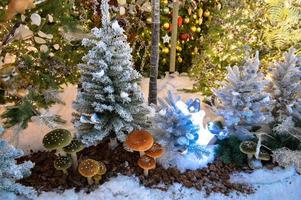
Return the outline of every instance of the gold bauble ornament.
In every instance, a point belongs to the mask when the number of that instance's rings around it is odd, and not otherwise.
[[[162,0],[162,4],[164,5],[168,5],[168,0]]]
[[[163,28],[165,29],[169,29],[170,25],[170,24],[166,22],[166,23],[163,24]]]
[[[167,61],[165,57],[163,60],[162,58],[162,61],[164,64],[168,62]]]
[[[177,58],[177,59],[179,63],[182,63],[183,59],[180,57]]]
[[[196,30],[196,32],[201,32],[201,28],[199,26]]]
[[[169,8],[167,7],[166,6],[163,10],[164,15],[165,14],[169,14],[170,12]]]
[[[151,24],[152,22],[152,18],[150,17],[149,16],[146,20],[147,24]]]
[[[176,50],[180,52],[182,51],[182,47],[178,46],[176,46]]]
[[[209,17],[210,15],[210,11],[208,10],[207,9],[204,13],[204,17]]]
[[[199,24],[199,20],[197,18],[195,21],[196,24]]]
[[[184,23],[187,24],[191,21],[190,20],[189,18],[184,18]]]
[[[197,28],[194,26],[193,26],[189,29],[193,32],[195,32]]]
[[[199,8],[198,11],[198,16],[201,17],[202,17],[203,13],[203,9],[201,8]]]
[[[169,48],[165,47],[162,49],[162,53],[167,54],[169,53]]]
[[[197,17],[197,15],[195,13],[192,17],[194,18],[192,19],[196,19]]]
[[[198,23],[200,26],[203,22],[203,18],[200,18],[198,22]]]

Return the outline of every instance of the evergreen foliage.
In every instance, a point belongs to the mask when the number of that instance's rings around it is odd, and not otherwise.
[[[102,15],[102,23],[103,27],[101,29],[95,28],[92,31],[97,40],[83,39],[83,45],[91,48],[88,53],[83,59],[87,63],[81,65],[81,81],[76,101],[74,103],[74,108],[78,113],[74,119],[74,124],[77,129],[79,137],[85,145],[93,145],[100,141],[105,137],[111,134],[115,134],[120,141],[124,141],[127,133],[137,129],[141,129],[148,126],[147,120],[148,108],[144,103],[144,99],[139,84],[141,78],[140,74],[133,69],[131,53],[131,49],[129,45],[126,41],[126,37],[123,30],[119,25],[117,21],[111,22],[109,18],[108,6],[108,2],[104,0],[101,5]]]
[[[30,175],[30,170],[33,166],[33,163],[29,162],[25,162],[21,164],[16,164],[16,159],[22,156],[23,154],[22,150],[16,149],[10,145],[4,140],[0,139],[0,196],[2,195],[13,198],[14,194],[22,196],[29,199],[34,199],[37,193],[31,188],[27,187],[15,182],[18,180]],[[10,196],[6,194],[12,193]]]
[[[216,150],[216,156],[220,158],[223,162],[227,164],[232,163],[239,167],[244,166],[247,160],[247,158],[246,154],[242,153],[240,150],[239,146],[241,142],[236,136],[232,135],[230,137],[223,140],[220,140],[216,143],[219,145]]]
[[[219,87],[215,80],[222,80],[225,78],[227,66],[240,65],[248,54],[253,53],[257,50],[261,53],[261,71],[266,72],[271,63],[281,58],[283,52],[284,52],[293,45],[300,51],[301,47],[300,39],[301,0],[256,0],[252,1],[246,0],[221,0],[222,7],[219,12],[212,12],[212,20],[205,21],[205,27],[204,31],[206,35],[201,43],[202,47],[200,51],[200,55],[195,58],[193,69],[189,72],[192,76],[197,78],[198,82],[194,86],[194,91],[200,91],[205,95],[212,95],[211,87]]]
[[[209,153],[204,146],[199,145],[197,141],[202,137],[199,133],[201,128],[195,122],[192,118],[192,113],[186,112],[185,108],[190,106],[194,102],[191,100],[185,104],[184,102],[180,103],[180,97],[174,97],[169,90],[166,100],[159,99],[160,106],[157,109],[155,118],[155,122],[158,128],[164,132],[162,136],[159,138],[159,142],[165,146],[169,146],[169,148],[179,150],[177,151],[192,153],[196,155],[196,157],[201,159],[205,155]],[[196,118],[201,121],[203,121],[201,117]]]
[[[279,134],[290,134],[295,137],[301,140],[301,128],[296,126],[296,123],[301,121],[301,71],[298,67],[297,62],[299,58],[295,54],[295,49],[291,48],[288,52],[284,54],[285,58],[283,62],[277,62],[272,68],[272,77],[274,88],[273,94],[276,101],[276,105],[274,110],[275,120],[275,124],[274,130]]]
[[[226,80],[220,83],[222,87],[213,90],[219,102],[214,108],[217,115],[225,117],[225,126],[228,128],[229,132],[234,134],[243,140],[252,137],[252,131],[254,127],[269,123],[272,119],[271,110],[273,106],[273,102],[271,99],[269,94],[264,91],[268,83],[264,78],[263,74],[259,72],[259,57],[257,51],[256,57],[252,59],[248,59],[244,65],[240,67],[236,66],[227,68],[228,72]]]
[[[51,0],[35,1],[36,5],[33,9],[25,11],[23,17],[19,14],[9,21],[4,21],[7,10],[8,0],[0,0],[0,72],[1,76],[8,76],[5,58],[8,55],[17,58],[9,64],[15,71],[14,78],[10,78],[9,81],[1,81],[0,89],[5,91],[0,98],[3,99],[2,104],[13,103],[13,107],[7,107],[7,113],[1,117],[8,121],[7,126],[22,123],[21,127],[26,127],[28,122],[33,115],[30,107],[37,110],[40,108],[47,108],[57,102],[47,99],[47,91],[59,90],[63,84],[72,83],[76,83],[80,77],[76,65],[85,51],[81,46],[79,41],[71,41],[66,36],[79,30],[82,24],[76,10],[76,6],[73,1],[59,0]],[[40,25],[32,24],[32,15],[36,15],[36,18],[40,17],[41,21]],[[28,113],[24,112],[27,108]]]

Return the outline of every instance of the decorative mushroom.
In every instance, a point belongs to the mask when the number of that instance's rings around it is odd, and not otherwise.
[[[104,163],[100,161],[99,162],[99,166],[100,166],[98,174],[97,173],[94,177],[93,175],[93,179],[97,185],[98,183],[99,185],[99,181],[102,179],[102,175],[104,175],[106,173],[107,169]]]
[[[146,155],[151,157],[155,159],[155,160],[160,157],[164,154],[164,149],[160,144],[156,143],[154,143],[152,147],[144,153],[146,154]]]
[[[270,159],[270,155],[267,151],[263,150],[262,149],[259,153],[258,159],[262,161],[269,161]]]
[[[92,177],[93,177],[99,173],[100,169],[100,165],[98,161],[91,159],[87,159],[83,161],[79,164],[78,170],[81,175],[87,178],[89,185],[93,184],[93,182]]]
[[[242,143],[241,141],[240,148],[239,146],[241,152],[245,154],[247,154],[248,158],[248,160],[253,159],[251,158],[255,155],[256,151],[256,143],[252,141],[243,141]]]
[[[150,157],[146,155],[145,155],[141,157],[140,158],[138,161],[138,166],[142,168],[144,171],[144,175],[147,176],[148,176],[148,171],[152,169],[155,169],[156,165],[156,163],[154,159],[155,158]]]
[[[154,140],[152,136],[149,132],[142,130],[140,131],[134,131],[128,135],[128,136],[125,142],[128,148],[129,148],[135,151],[139,151],[140,152],[140,156],[144,155],[144,152],[151,148],[154,142]]]
[[[81,141],[77,140],[72,140],[70,144],[64,147],[63,149],[66,153],[70,154],[73,161],[73,169],[76,170],[78,165],[77,154],[77,152],[81,151],[84,147],[84,146]]]
[[[71,167],[72,163],[72,158],[71,160],[70,156],[62,156],[58,158],[54,161],[54,167],[58,170],[62,170],[64,174],[68,174],[67,171],[67,169]]]
[[[59,154],[64,155],[65,155],[65,152],[62,151],[62,148],[70,144],[72,140],[72,135],[68,130],[64,129],[56,129],[51,131],[45,135],[42,142],[44,147],[48,150],[54,150],[56,149]]]
[[[266,160],[268,156],[268,161],[269,159],[269,155],[266,155],[266,153],[260,152],[261,157],[262,159],[259,158],[259,160],[253,159],[253,155],[254,157],[256,153],[256,149],[257,145],[255,142],[251,141],[243,141],[240,145],[240,151],[243,153],[247,154],[248,160],[248,164],[251,169],[256,169],[261,168],[262,164],[261,164],[260,160]]]

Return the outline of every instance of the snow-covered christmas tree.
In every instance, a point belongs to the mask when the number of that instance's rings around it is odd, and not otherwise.
[[[236,66],[227,68],[228,74],[226,80],[221,83],[221,88],[213,90],[219,101],[215,108],[217,115],[224,117],[226,126],[230,132],[238,136],[242,140],[252,137],[252,129],[257,126],[259,127],[264,124],[271,122],[272,118],[270,110],[273,108],[273,102],[269,94],[265,92],[265,88],[269,82],[264,79],[264,75],[259,70],[260,62],[258,53],[257,51],[255,58],[251,59],[252,58],[247,59],[245,65],[240,67]]]
[[[32,188],[24,186],[15,182],[18,180],[30,175],[30,170],[33,166],[33,163],[28,161],[21,164],[16,164],[16,159],[22,156],[23,154],[22,150],[16,149],[10,145],[4,140],[0,139],[0,197],[4,199],[4,197],[9,199],[18,199],[17,196],[22,196],[29,199],[35,199],[36,193]]]
[[[78,114],[75,113],[74,124],[77,129],[79,138],[87,145],[94,145],[110,134],[115,134],[120,141],[124,141],[127,133],[135,129],[141,129],[148,126],[148,121],[147,116],[149,112],[148,108],[144,101],[139,82],[141,79],[141,75],[133,69],[132,58],[131,54],[132,50],[126,40],[127,39],[117,21],[110,21],[108,0],[103,0],[101,4],[102,18],[102,29],[94,28],[92,31],[97,39],[83,39],[83,45],[92,48],[83,59],[87,63],[81,65],[81,84],[79,84],[77,99],[74,103],[74,107]]]
[[[296,50],[292,48],[284,55],[285,58],[283,62],[277,62],[272,68],[272,76],[274,87],[274,97],[276,101],[275,113],[276,117],[275,119],[277,124],[274,129],[277,133],[284,134],[291,134],[301,140],[301,128],[296,127],[296,123],[301,122],[301,69],[299,65],[301,60],[301,58],[295,55]]]

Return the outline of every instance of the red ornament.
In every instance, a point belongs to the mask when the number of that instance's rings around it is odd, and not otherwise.
[[[181,39],[179,40],[186,41],[188,40],[191,39],[191,35],[188,33],[180,33],[179,38]]]
[[[179,16],[177,21],[178,27],[181,27],[183,23],[183,18],[180,16]]]

